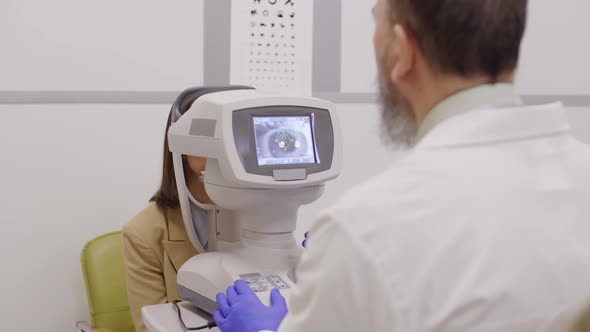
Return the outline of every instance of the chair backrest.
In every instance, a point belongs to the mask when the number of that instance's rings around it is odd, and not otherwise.
[[[126,279],[123,255],[123,245],[121,232],[113,232],[96,238],[88,242],[84,247],[81,254],[81,261],[88,299],[90,313],[93,327],[108,329],[114,332],[135,332],[127,298]]]

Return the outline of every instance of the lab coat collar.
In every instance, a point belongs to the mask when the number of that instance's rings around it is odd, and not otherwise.
[[[497,84],[493,85],[489,84],[479,86],[458,92],[444,100],[433,109],[425,118],[419,128],[417,137],[419,141],[427,135],[432,129],[442,122],[454,116],[462,114],[471,110],[483,107],[490,106],[500,107],[522,105],[522,100],[515,90],[513,84]]]
[[[565,132],[571,130],[564,107],[561,103],[538,106],[522,106],[522,100],[516,93],[514,87],[509,84],[499,84],[481,86],[458,93],[446,99],[431,111],[420,127],[418,136],[419,140],[415,148],[427,148],[460,145],[481,144],[522,139]]]

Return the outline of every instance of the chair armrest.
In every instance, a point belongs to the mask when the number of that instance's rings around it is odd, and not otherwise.
[[[76,328],[77,326],[79,332],[92,332],[92,328],[90,324],[86,321],[79,321],[77,322],[76,323]]]

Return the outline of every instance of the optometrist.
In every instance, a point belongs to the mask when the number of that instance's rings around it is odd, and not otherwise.
[[[430,0],[379,0],[374,9],[376,24],[374,42],[379,71],[383,124],[393,141],[408,146],[407,156],[370,180],[341,197],[338,203],[318,217],[310,232],[306,251],[297,269],[297,286],[287,302],[276,289],[271,296],[271,306],[264,306],[245,283],[238,281],[219,297],[215,320],[222,332],[396,331],[479,332],[567,331],[590,298],[590,148],[573,138],[563,105],[559,104],[525,106],[516,91],[513,82],[526,21],[527,0],[434,1]]]

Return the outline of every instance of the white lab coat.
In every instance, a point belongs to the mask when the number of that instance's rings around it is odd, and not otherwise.
[[[489,105],[505,105],[510,93],[505,87],[484,87],[459,94],[444,102],[434,114],[452,114],[433,125],[412,152],[378,176],[343,196],[335,206],[324,212],[311,229],[307,249],[297,270],[298,284],[288,302],[289,312],[278,332],[338,331],[469,332],[564,332],[590,299],[590,148],[572,137],[564,108],[559,105],[499,108]],[[469,109],[454,113],[456,107]]]

